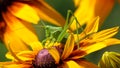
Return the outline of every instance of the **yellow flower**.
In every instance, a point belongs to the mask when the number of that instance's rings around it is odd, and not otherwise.
[[[24,44],[31,45],[31,42],[38,42],[38,46],[39,45],[41,45],[38,41],[38,38],[37,38],[33,28],[30,23],[32,23],[37,24],[40,19],[48,21],[60,26],[64,24],[64,20],[60,14],[58,13],[51,7],[46,3],[45,4],[44,0],[0,0],[0,37],[7,46],[9,42],[10,43],[12,43],[10,44],[15,46],[13,46],[16,50],[16,51],[20,49],[23,50],[28,48],[23,45],[26,45]],[[20,48],[14,45],[18,45],[19,43]],[[59,23],[60,22],[62,23]]]
[[[114,1],[116,0],[91,0],[93,1],[89,0],[73,0],[75,4],[76,8],[76,11],[74,13],[81,25],[82,25],[86,23],[88,23],[88,21],[91,21],[89,20],[94,19],[94,17],[98,16],[102,19],[100,21],[100,25],[101,25],[106,17],[110,12],[112,9],[114,5]],[[75,23],[73,23],[71,27],[76,25],[75,24]],[[73,30],[75,29],[77,28],[73,28]]]
[[[99,65],[100,68],[119,68],[120,66],[120,54],[116,52],[105,52],[102,57],[98,65]]]
[[[51,47],[45,48],[42,45],[40,46],[35,45],[37,46],[28,47],[28,50],[25,50],[18,52],[16,50],[13,46],[9,45],[8,49],[9,53],[6,54],[6,57],[13,60],[10,62],[0,62],[0,67],[3,68],[15,68],[13,67],[20,68],[89,68],[87,67],[94,68],[99,68],[94,64],[88,61],[83,57],[91,53],[106,47],[110,45],[116,44],[120,44],[120,40],[116,39],[117,38],[112,38],[118,31],[118,27],[114,27],[109,29],[103,30],[98,32],[99,21],[99,17],[98,17],[88,23],[87,25],[83,32],[79,34],[74,34],[69,31],[68,30],[69,35],[65,43],[59,42],[61,43],[54,43]],[[44,45],[48,45],[52,43],[47,43]],[[18,45],[17,47],[22,47]],[[36,41],[35,43],[32,44],[36,44]],[[110,42],[113,41],[112,43]]]

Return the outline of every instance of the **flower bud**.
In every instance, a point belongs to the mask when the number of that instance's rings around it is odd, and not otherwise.
[[[120,53],[112,52],[105,52],[102,57],[98,65],[100,68],[120,68]]]

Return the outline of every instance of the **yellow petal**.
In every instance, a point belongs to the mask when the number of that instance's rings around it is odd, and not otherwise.
[[[3,40],[7,47],[8,49],[8,45],[11,45],[13,47],[11,48],[15,50],[14,51],[18,52],[24,50],[28,50],[29,48],[20,40],[21,39],[17,37],[16,34],[7,32],[4,34],[4,40]]]
[[[96,42],[104,40],[113,36],[118,32],[119,27],[114,27],[112,28],[103,30],[99,32],[94,34],[93,36],[92,34],[92,40],[90,41],[98,41]]]
[[[37,13],[30,5],[23,3],[18,2],[14,2],[11,7],[10,5],[8,8],[8,9],[13,15],[21,19],[31,23],[36,23],[34,24],[38,23],[38,22],[40,19]]]
[[[86,35],[97,32],[99,27],[99,17],[94,18],[92,21],[89,21],[91,22],[87,24],[84,30],[80,35],[80,38],[82,36],[86,36],[84,35],[88,34]]]
[[[8,45],[8,41],[13,47],[11,48],[14,49],[18,51],[19,50],[26,49],[21,47],[25,47],[25,44],[30,45],[33,50],[37,49],[36,50],[40,49],[38,50],[42,49],[42,46],[33,30],[32,26],[28,23],[26,22],[20,21],[20,20],[16,18],[12,15],[11,14],[6,12],[7,13],[3,13],[4,20],[5,20],[7,24],[7,28],[5,33],[4,36],[4,41],[6,44],[7,45]],[[36,43],[38,44],[35,44]],[[18,49],[15,49],[16,48]],[[21,48],[23,49],[20,49]]]
[[[5,56],[6,58],[11,60],[14,61],[23,61],[17,57],[16,54],[19,52],[10,52],[10,49],[9,52],[7,52]]]
[[[102,42],[97,43],[86,46],[81,49],[81,50],[85,52],[86,56],[88,54],[99,50],[111,45],[111,44],[120,44],[120,40],[112,38],[105,40]],[[111,42],[112,40],[112,43]]]
[[[49,52],[52,56],[56,62],[56,64],[58,64],[60,60],[60,55],[58,51],[54,48],[50,48],[52,49],[49,49]]]
[[[100,16],[101,20],[100,19],[100,23],[102,23],[106,17],[110,12],[112,9],[114,5],[114,1],[116,0],[91,0],[93,1],[87,0],[81,0],[80,3],[80,4],[76,10],[75,13],[74,13],[81,25],[85,24],[86,23],[90,23],[88,21],[92,20],[94,17],[99,16]],[[72,25],[75,26],[75,25],[76,24]]]
[[[70,54],[71,57],[69,58],[76,59],[83,57],[88,54],[96,51],[111,45],[120,44],[120,40],[115,38],[110,38],[108,39],[101,41],[103,42],[98,42],[94,44],[93,43],[88,45],[88,44],[84,46],[81,46],[81,49],[73,51],[71,55]],[[88,41],[89,41],[89,40],[88,39]],[[112,42],[111,43],[111,41],[112,41]]]
[[[106,45],[111,45],[120,44],[120,39],[112,38],[110,38],[103,41]],[[112,41],[112,42],[111,43],[111,41]]]
[[[40,18],[47,21],[51,23],[59,26],[63,26],[65,22],[64,18],[56,11],[50,6],[46,3],[45,4],[44,0],[37,0],[32,2],[36,3],[34,4],[36,5],[31,5],[37,12],[39,14]]]
[[[87,46],[83,47],[81,47],[81,49],[75,51],[70,55],[71,57],[71,59],[76,59],[86,56],[84,55],[89,55],[87,54],[94,52],[103,48],[107,47],[107,45],[105,43],[101,42]]]
[[[16,56],[23,61],[31,61],[31,63],[34,58],[36,54],[32,51],[22,51],[18,53],[17,52]]]
[[[107,47],[108,46],[104,43],[102,42],[98,42],[100,43],[93,44],[82,48],[82,50],[86,52],[86,54],[88,54],[94,52],[103,48]]]
[[[98,17],[94,18],[94,19],[90,21],[91,22],[87,24],[84,30],[84,32],[83,30],[81,34],[79,34],[79,37],[80,39],[86,36],[87,35],[94,33],[96,33],[98,31],[99,25],[99,17]],[[76,36],[78,35],[75,35],[75,39],[76,41],[78,37]]]
[[[80,3],[80,4],[76,10],[75,13],[74,13],[81,25],[82,25],[89,21],[89,19],[90,21],[92,16],[93,18],[94,13],[93,15],[94,11],[94,9],[96,1],[97,0],[93,0],[92,2],[88,0],[81,0]]]
[[[84,32],[88,33],[86,34],[94,33],[98,31],[99,23],[99,19],[101,18],[97,17],[95,18],[88,23],[85,28]]]
[[[73,0],[74,2],[75,7],[78,7],[80,3],[81,0]]]
[[[23,64],[11,62],[0,62],[0,68],[30,68],[31,66],[31,65],[23,63]]]
[[[69,61],[64,62],[64,64],[57,68],[81,68],[81,66],[77,63],[74,61],[71,60]]]
[[[80,59],[74,61],[72,60],[66,61],[60,66],[57,68],[89,68],[87,67],[92,68],[98,68],[97,65],[96,65],[85,60],[78,60]]]
[[[11,50],[11,54],[9,51],[6,55],[7,58],[12,60],[13,61],[20,62],[24,62],[29,61],[30,64],[34,58],[36,54],[35,52],[31,51],[22,51],[18,53],[19,52],[12,52]]]
[[[69,58],[69,56],[73,50],[74,46],[74,39],[73,35],[70,35],[67,40],[65,45],[64,48],[62,55],[62,58],[63,60],[67,58],[68,56]]]
[[[22,62],[22,60],[15,55],[19,52],[13,51],[15,49],[10,48],[12,47],[8,45],[8,53],[6,55],[7,58],[12,60],[13,61],[18,61]]]

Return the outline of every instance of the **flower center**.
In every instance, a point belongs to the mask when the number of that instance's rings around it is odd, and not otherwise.
[[[32,63],[33,63],[33,67],[36,68],[57,68],[57,65],[55,64],[55,60],[52,56],[47,49],[43,49],[39,51]],[[60,55],[61,56],[63,50],[59,47],[55,46],[53,47],[56,48]],[[60,60],[59,63],[61,62]]]
[[[56,66],[54,58],[51,56],[47,49],[43,49],[39,51],[35,58],[35,60],[33,60],[33,64],[34,68],[57,68],[57,66]]]

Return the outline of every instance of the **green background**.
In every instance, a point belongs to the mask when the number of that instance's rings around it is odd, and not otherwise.
[[[104,23],[101,27],[100,30],[107,28],[113,27],[116,26],[120,26],[120,4],[118,4],[117,1],[113,9],[107,18]],[[72,1],[73,0],[46,0],[46,2],[47,2],[59,12],[65,17],[66,17],[67,11],[67,10],[71,9],[70,10],[74,11],[75,9],[74,5]],[[102,55],[104,51],[113,51],[120,52],[120,45],[115,45],[117,46],[111,46],[98,51],[86,56],[87,59],[92,62],[96,64],[100,59],[100,58]],[[0,44],[0,61],[6,61],[5,56],[4,56],[7,51],[3,44],[1,42]],[[41,32],[44,30],[39,30],[38,27],[37,29],[35,25],[36,31],[39,36],[37,37],[41,37],[42,36]],[[115,37],[120,39],[120,31]],[[44,35],[44,32],[43,33]],[[112,44],[112,41],[111,42]]]

